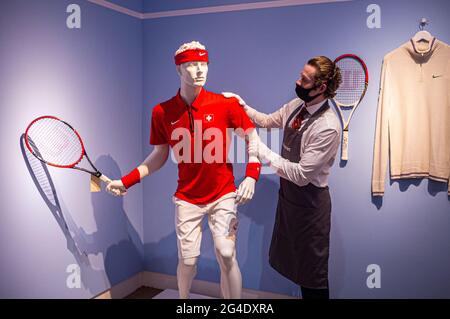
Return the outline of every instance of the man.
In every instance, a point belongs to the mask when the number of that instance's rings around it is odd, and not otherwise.
[[[175,218],[179,261],[177,269],[177,278],[180,298],[188,298],[192,281],[196,273],[196,266],[200,252],[202,233],[201,226],[203,217],[207,214],[210,229],[213,234],[216,255],[221,271],[221,289],[224,298],[240,298],[242,287],[241,275],[236,258],[235,240],[238,221],[237,214],[237,204],[243,204],[252,198],[256,182],[259,176],[261,165],[256,156],[250,156],[245,178],[236,193],[232,165],[226,159],[231,136],[227,133],[229,128],[235,129],[238,135],[249,139],[249,144],[257,143],[257,136],[252,123],[236,99],[226,99],[221,95],[206,91],[203,87],[206,83],[209,59],[205,47],[198,42],[194,41],[183,45],[175,52],[175,62],[181,85],[177,95],[165,102],[156,105],[152,112],[150,144],[154,145],[154,149],[141,165],[119,180],[114,181],[107,186],[108,191],[116,195],[124,195],[127,189],[163,166],[167,159],[170,145],[178,162],[179,177],[177,190],[173,198],[175,206]]]
[[[296,82],[296,93],[299,97],[286,104],[279,110],[269,115],[261,113],[250,107],[238,96],[231,93],[223,93],[228,97],[237,97],[249,116],[258,126],[266,128],[284,128],[284,135],[281,156],[273,152],[264,143],[258,142],[256,150],[248,150],[257,153],[261,161],[267,161],[280,177],[280,186],[276,216],[269,256],[270,265],[284,276],[300,285],[303,299],[322,298],[329,299],[328,272],[329,242],[331,211],[331,202],[328,187],[328,176],[335,159],[340,141],[340,121],[329,105],[327,99],[333,97],[341,81],[340,70],[331,60],[323,56],[311,58],[301,72],[300,77]]]

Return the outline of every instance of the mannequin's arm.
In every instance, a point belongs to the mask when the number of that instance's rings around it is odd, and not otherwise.
[[[157,171],[164,165],[168,158],[169,152],[169,144],[163,144],[161,145],[155,145],[153,150],[141,164],[127,175],[118,180],[113,181],[107,185],[107,191],[111,193],[116,196],[120,195],[124,195],[127,193],[127,189],[134,185],[134,184],[139,183],[141,179]]]

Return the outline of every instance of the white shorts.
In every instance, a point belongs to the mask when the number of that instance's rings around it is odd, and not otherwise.
[[[237,210],[237,206],[235,202],[236,193],[232,192],[225,195],[213,202],[205,205],[196,205],[175,197],[172,198],[175,205],[175,225],[177,237],[178,257],[182,259],[196,257],[200,255],[200,248],[202,236],[202,221],[204,216],[208,214],[208,223],[214,239],[220,236],[235,240],[238,225]]]

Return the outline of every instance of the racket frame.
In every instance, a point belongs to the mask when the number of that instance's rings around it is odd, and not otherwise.
[[[345,58],[351,58],[357,61],[362,67],[364,71],[365,75],[364,89],[360,97],[357,101],[352,104],[344,104],[333,98],[333,100],[339,112],[343,125],[343,136],[342,141],[341,160],[346,161],[348,160],[348,148],[349,128],[349,124],[354,113],[356,109],[364,97],[367,91],[369,78],[368,71],[367,67],[364,61],[359,57],[353,54],[343,54],[335,59],[334,62],[335,64],[339,61]],[[341,108],[352,108],[352,110],[347,120],[346,121]]]
[[[109,178],[101,173],[95,166],[90,159],[85,149],[84,144],[79,133],[68,123],[54,116],[45,115],[47,116],[42,116],[35,119],[29,124],[25,132],[25,140],[26,146],[31,153],[39,160],[44,163],[51,166],[61,168],[68,168],[75,169],[86,172],[100,179],[106,183],[112,182]],[[44,159],[33,150],[29,143],[28,134],[29,130],[34,123],[45,118],[52,119],[59,121],[66,125],[73,130],[80,142],[82,150],[79,159],[75,162],[71,164],[67,165],[60,165],[49,162]],[[85,156],[89,163],[94,170],[93,172],[89,170],[81,167],[76,166],[83,158]]]

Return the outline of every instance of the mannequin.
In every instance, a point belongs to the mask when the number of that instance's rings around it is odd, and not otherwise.
[[[221,290],[224,298],[241,298],[242,278],[236,257],[237,205],[247,203],[253,196],[261,165],[256,155],[250,154],[245,178],[236,190],[230,165],[226,160],[226,151],[222,150],[224,155],[223,162],[213,162],[209,159],[203,157],[201,163],[186,161],[186,152],[190,152],[193,143],[195,152],[200,143],[205,150],[209,141],[198,142],[194,137],[199,131],[204,134],[211,128],[224,133],[229,124],[239,136],[246,139],[253,149],[258,137],[251,121],[239,105],[237,99],[232,101],[214,93],[204,90],[208,72],[208,53],[203,45],[194,41],[182,45],[175,53],[176,70],[180,78],[180,88],[178,94],[171,99],[154,107],[152,114],[151,143],[156,147],[142,164],[127,175],[109,184],[106,189],[115,196],[125,195],[130,187],[162,167],[167,160],[170,146],[174,149],[174,154],[177,159],[180,177],[177,191],[173,199],[175,206],[175,223],[177,235],[178,255],[177,277],[180,299],[188,298],[192,283],[196,273],[202,233],[201,224],[203,217],[207,215],[211,232],[213,233],[215,252],[221,273]],[[180,143],[184,151],[177,153]]]

